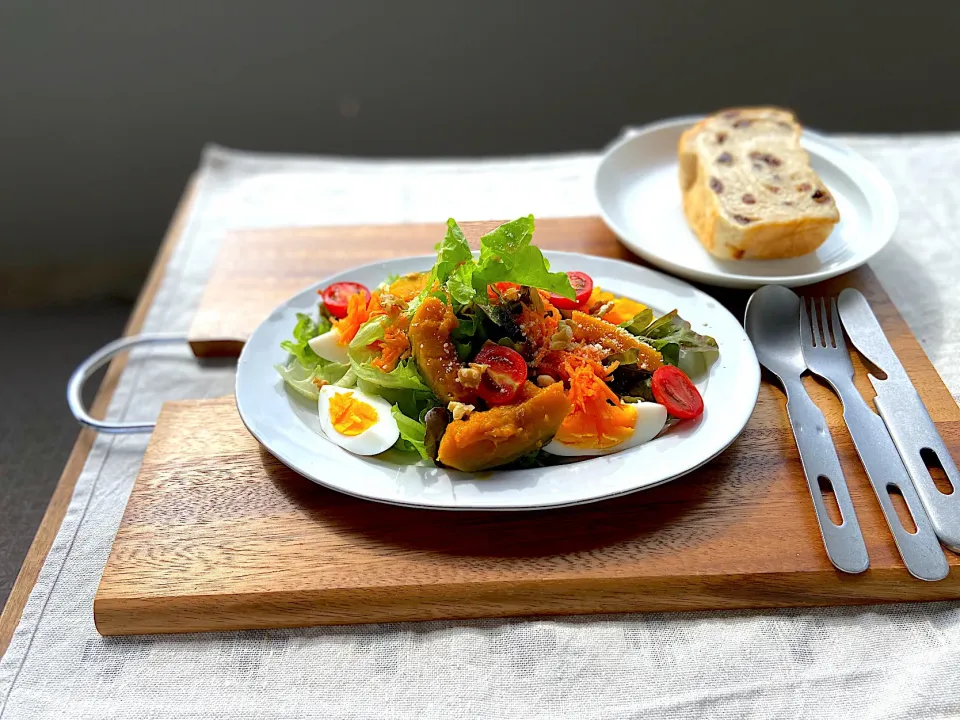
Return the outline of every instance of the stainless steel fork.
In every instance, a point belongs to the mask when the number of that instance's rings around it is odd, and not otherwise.
[[[929,519],[882,419],[871,410],[853,383],[854,373],[835,299],[831,298],[829,314],[825,299],[819,299],[819,320],[817,299],[810,299],[809,312],[806,298],[801,298],[800,318],[803,355],[809,369],[828,383],[842,401],[844,419],[907,569],[914,576],[924,580],[939,580],[947,576],[949,567]],[[917,530],[911,533],[902,524],[891,499],[891,491],[898,491],[904,500]]]

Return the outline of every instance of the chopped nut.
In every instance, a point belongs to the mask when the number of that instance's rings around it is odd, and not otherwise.
[[[569,349],[572,344],[573,338],[573,329],[567,321],[561,321],[555,334],[551,336],[550,350],[562,350]]]
[[[467,388],[475,389],[479,387],[482,376],[490,366],[480,363],[470,363],[467,367],[463,367],[458,370],[458,380],[461,385]]]
[[[448,409],[452,414],[454,421],[459,421],[468,418],[472,412],[476,409],[474,405],[461,403],[456,401],[450,401],[448,405]]]
[[[386,308],[392,307],[396,307],[402,310],[406,310],[408,306],[406,302],[392,294],[384,291],[380,296],[379,300],[381,305]]]
[[[330,383],[326,380],[318,377],[312,377],[311,382],[319,389]]]
[[[593,311],[592,310],[590,314],[601,318],[613,309],[615,302],[613,301],[609,301],[600,305]]]
[[[536,381],[537,386],[544,388],[549,386],[557,382],[551,375],[542,374],[537,376]]]

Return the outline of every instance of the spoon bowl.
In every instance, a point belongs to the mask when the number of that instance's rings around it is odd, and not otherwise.
[[[759,362],[783,381],[790,377],[799,377],[806,369],[800,344],[800,328],[799,323],[800,299],[793,291],[781,286],[768,285],[757,290],[748,301],[745,312],[744,326],[753,345]]]

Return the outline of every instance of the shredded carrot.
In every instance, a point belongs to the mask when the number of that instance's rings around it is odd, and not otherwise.
[[[556,439],[562,443],[579,447],[601,449],[612,447],[630,437],[635,426],[637,417],[636,409],[622,403],[619,398],[598,375],[590,362],[568,360],[566,367],[569,376],[570,388],[568,395],[572,408],[557,432]]]
[[[368,305],[373,303],[372,296],[369,303],[363,293],[356,293],[348,297],[347,315],[342,319],[336,322],[336,327],[339,333],[338,344],[347,346],[353,339],[362,325],[369,320],[370,316]]]
[[[385,372],[389,372],[396,368],[398,362],[410,354],[410,345],[408,337],[401,325],[407,323],[399,322],[386,328],[384,338],[376,343],[381,353],[380,357],[374,360],[372,364]],[[404,322],[407,318],[400,318]]]
[[[540,291],[535,292],[539,292],[542,300],[543,310],[539,311],[532,306],[524,305],[520,315],[518,323],[524,336],[528,340],[536,347],[549,344],[550,337],[557,332],[560,318],[560,313],[548,300],[549,295]]]

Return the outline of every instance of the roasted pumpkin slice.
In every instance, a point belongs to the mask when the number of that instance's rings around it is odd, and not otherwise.
[[[655,349],[640,341],[633,335],[624,329],[598,318],[579,311],[573,311],[569,322],[572,328],[574,342],[595,346],[605,355],[609,355],[634,350],[638,352],[638,368],[651,372],[663,364],[661,354]]]
[[[560,382],[541,390],[528,381],[521,391],[520,402],[470,414],[466,419],[452,422],[448,425],[440,443],[438,460],[445,465],[462,471],[473,472],[509,463],[528,453],[538,450],[554,436],[572,406]]]
[[[408,333],[412,355],[422,376],[435,395],[445,402],[454,401],[473,404],[476,398],[476,391],[461,384],[457,375],[462,367],[450,334],[458,325],[458,321],[452,309],[438,298],[431,296],[424,299],[414,314]]]
[[[404,302],[411,302],[426,286],[430,273],[426,272],[419,272],[405,275],[400,277],[390,284],[386,292]]]

